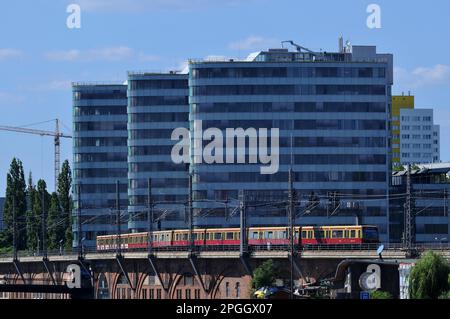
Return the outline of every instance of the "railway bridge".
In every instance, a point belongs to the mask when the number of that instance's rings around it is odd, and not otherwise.
[[[268,248],[243,254],[239,251],[198,251],[194,253],[187,251],[154,251],[149,255],[147,251],[102,252],[94,251],[57,253],[49,251],[46,256],[26,255],[0,257],[0,298],[27,298],[31,299],[46,298],[50,299],[71,298],[67,291],[54,289],[66,285],[68,278],[67,270],[69,265],[78,265],[88,282],[91,290],[91,297],[101,299],[225,299],[249,298],[250,284],[253,270],[265,261],[271,259],[275,262],[285,284],[289,286],[291,270],[296,284],[314,283],[319,280],[334,278],[337,267],[341,262],[348,259],[361,260],[380,259],[375,247],[359,247],[335,249],[316,248],[297,252],[291,260],[289,251]],[[400,261],[412,258],[409,253],[399,248],[387,246],[381,257],[387,261]],[[450,251],[449,247],[423,248],[416,249],[416,257],[428,249],[438,250],[450,260]],[[30,290],[24,286],[40,286],[49,288],[42,290]],[[2,284],[8,287],[15,286],[14,290],[2,289]]]

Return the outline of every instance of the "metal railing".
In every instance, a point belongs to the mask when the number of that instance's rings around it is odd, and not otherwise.
[[[380,244],[375,244],[341,245],[315,245],[295,246],[295,252],[339,251],[356,252],[376,252]],[[200,253],[201,252],[239,252],[239,245],[216,245],[214,246],[195,246],[192,252]],[[450,252],[450,243],[426,243],[424,244],[417,244],[412,247],[413,251],[424,252],[430,250],[445,252],[444,251]],[[280,252],[289,251],[289,245],[248,245],[248,253],[257,252]],[[191,252],[189,246],[168,246],[166,247],[155,247],[151,250],[156,253],[161,252]],[[51,257],[60,256],[78,256],[79,250],[75,248],[67,250],[48,250],[46,255]],[[88,254],[110,254],[116,252],[115,248],[104,250],[97,250],[96,247],[83,247],[82,255],[86,256]],[[384,246],[384,252],[389,251],[404,251],[402,244],[394,243],[386,243]],[[18,258],[25,257],[42,257],[44,253],[40,252],[19,251],[17,254]],[[130,249],[123,247],[121,253],[144,253],[148,251],[147,248],[138,248]],[[13,258],[13,252],[9,252],[0,254],[0,258]]]

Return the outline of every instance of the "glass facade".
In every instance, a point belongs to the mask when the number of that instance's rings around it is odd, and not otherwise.
[[[73,214],[74,247],[78,246],[78,222],[77,218],[78,198],[76,185],[81,184],[81,216],[83,245],[94,246],[98,235],[117,233],[115,217],[116,195],[116,182],[119,181],[120,203],[122,210],[126,210],[127,204],[127,114],[127,85],[73,84],[73,91],[73,186],[74,209]],[[122,228],[125,232],[127,218],[126,214],[122,214]]]
[[[222,203],[238,199],[238,190],[245,190],[249,203],[279,202],[287,200],[288,172],[292,164],[299,203],[297,224],[312,225],[354,224],[357,216],[361,223],[379,226],[381,239],[388,240],[389,207],[386,196],[389,192],[391,161],[389,153],[390,139],[390,117],[392,74],[392,57],[377,55],[368,57],[345,55],[331,55],[312,61],[300,61],[296,55],[268,51],[262,52],[251,61],[207,62],[190,62],[189,89],[191,148],[191,171],[193,178],[195,216],[194,223],[199,226],[218,227],[239,225],[239,214],[235,214]],[[225,137],[227,128],[266,129],[278,128],[280,133],[279,147],[280,151],[278,173],[263,176],[260,172],[260,164],[249,164],[249,151],[246,152],[247,164],[225,163],[207,163],[196,160],[193,147],[196,143],[204,149],[210,141],[195,135],[198,126],[197,121],[201,121],[203,133],[210,128],[218,128]],[[252,208],[250,204],[247,213],[249,225],[287,225],[287,206],[273,205]],[[332,192],[340,193],[340,208],[335,215],[328,202]],[[358,202],[357,197],[373,196],[379,200]],[[311,210],[305,210],[312,197],[318,204]],[[344,196],[348,196],[353,200],[345,202]],[[245,147],[250,144],[247,137]]]
[[[188,74],[170,74],[129,73],[128,80],[128,188],[130,220],[128,225],[131,232],[144,231],[148,229],[147,217],[148,189],[148,179],[151,178],[152,188],[152,197],[155,204],[154,215],[155,224],[154,229],[186,228],[185,217],[185,205],[188,195],[188,165],[173,163],[171,157],[172,146],[178,141],[171,141],[172,131],[177,128],[188,128],[189,124],[188,87]]]

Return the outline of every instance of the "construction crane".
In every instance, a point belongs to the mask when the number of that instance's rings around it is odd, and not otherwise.
[[[289,43],[293,46],[296,47],[296,48],[298,52],[302,52],[302,50],[312,54],[314,55],[317,54],[317,53],[310,50],[293,42],[292,40],[281,41],[282,47],[284,43]]]
[[[54,162],[55,168],[54,166],[55,189],[56,191],[58,184],[58,178],[60,171],[60,138],[72,138],[72,136],[64,134],[65,133],[60,132],[59,125],[59,120],[55,119],[56,128],[54,132],[34,129],[30,129],[21,127],[3,126],[0,126],[0,131],[6,131],[24,133],[37,135],[44,136],[50,136],[54,137],[54,145],[55,149],[54,154]]]

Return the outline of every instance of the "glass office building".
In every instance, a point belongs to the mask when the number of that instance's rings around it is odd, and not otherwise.
[[[248,225],[287,225],[287,209],[283,202],[287,200],[289,167],[293,169],[299,205],[296,209],[296,223],[301,225],[354,224],[357,219],[359,223],[378,225],[382,241],[388,239],[389,210],[387,196],[389,191],[391,167],[390,142],[390,119],[393,58],[391,54],[377,54],[375,46],[354,46],[351,50],[343,49],[336,53],[290,52],[286,49],[276,49],[255,53],[244,61],[191,61],[189,67],[189,88],[191,151],[191,166],[195,203],[195,224],[199,226],[218,227],[239,225],[239,216],[234,208],[239,190],[245,190],[248,204],[247,215]],[[257,129],[279,129],[279,171],[274,174],[261,174],[261,163],[249,164],[249,150],[246,151],[246,163],[215,162],[209,164],[195,157],[193,144],[204,148],[210,141],[198,134],[200,124],[203,132],[210,128],[217,128],[225,135],[228,128]],[[375,200],[357,200],[371,198]],[[248,137],[246,147],[250,141]]]
[[[151,179],[152,197],[154,204],[154,229],[186,228],[185,215],[186,204],[188,195],[188,164],[175,164],[171,158],[172,148],[177,141],[171,139],[173,130],[177,128],[188,128],[189,124],[188,87],[188,74],[170,73],[129,73],[128,78],[128,181],[129,211],[130,215],[129,228],[131,232],[144,231],[148,229],[147,217],[148,189],[148,179]]]
[[[77,185],[81,184],[81,219],[83,244],[87,246],[95,246],[96,236],[117,232],[116,221],[116,182],[119,181],[122,230],[126,231],[126,223],[128,219],[126,212],[128,202],[127,195],[127,86],[122,84],[87,84],[81,83],[73,85],[73,193],[74,205],[73,216],[74,246],[78,246],[78,223],[77,214],[78,202]]]

